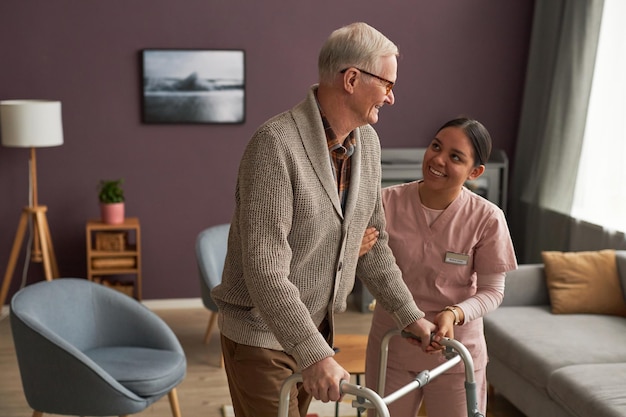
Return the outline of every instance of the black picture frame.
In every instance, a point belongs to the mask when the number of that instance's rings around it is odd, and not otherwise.
[[[141,53],[142,81],[142,122],[150,124],[195,123],[222,124],[240,124],[245,122],[245,51],[240,49],[143,49]]]

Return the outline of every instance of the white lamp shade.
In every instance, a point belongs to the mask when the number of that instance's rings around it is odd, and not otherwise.
[[[0,102],[0,122],[2,145],[9,147],[46,147],[59,146],[63,144],[63,133],[61,111],[61,102],[57,101],[35,100],[6,100]]]

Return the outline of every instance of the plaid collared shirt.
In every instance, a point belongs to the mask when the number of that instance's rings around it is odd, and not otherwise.
[[[319,108],[325,132],[334,176],[336,180],[337,184],[338,193],[342,208],[345,210],[345,204],[349,189],[351,173],[351,157],[354,152],[356,144],[354,132],[352,130],[342,143],[337,137],[329,123],[318,102],[318,108]]]

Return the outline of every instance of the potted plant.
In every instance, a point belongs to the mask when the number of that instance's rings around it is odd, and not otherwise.
[[[116,180],[101,180],[98,187],[99,192],[98,194],[100,205],[102,221],[107,224],[120,224],[124,222],[125,215],[124,212],[124,200],[125,202],[124,192],[121,186],[123,179],[118,179]]]

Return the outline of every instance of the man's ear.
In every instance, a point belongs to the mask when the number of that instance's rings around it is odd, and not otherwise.
[[[470,173],[467,179],[469,180],[473,180],[479,177],[484,173],[485,169],[485,165],[479,165],[478,167],[474,167]]]
[[[352,69],[348,69],[343,75],[343,81],[344,89],[350,93],[352,94],[354,91],[354,87],[356,83],[357,73],[357,72]]]

